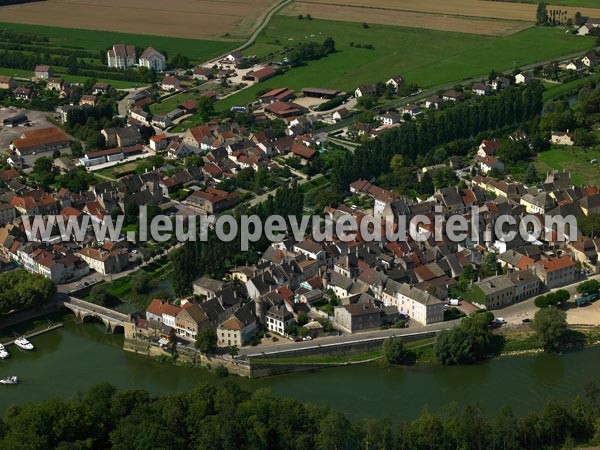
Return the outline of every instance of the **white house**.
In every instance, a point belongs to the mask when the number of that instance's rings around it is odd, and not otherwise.
[[[371,85],[363,85],[358,87],[355,91],[355,97],[358,98],[365,96],[373,96],[376,94],[376,90],[374,85],[370,84]]]
[[[521,72],[515,76],[515,83],[518,84],[524,84],[528,83],[532,78],[533,80],[533,76],[531,73],[527,72]]]
[[[412,118],[421,113],[421,109],[418,105],[412,104],[413,105],[408,105],[404,106],[400,109],[400,113],[404,115],[405,114],[409,114]]]
[[[400,123],[401,119],[400,115],[394,112],[389,112],[382,115],[377,116],[377,120],[381,121],[383,125],[393,125],[399,123]]]
[[[240,51],[235,51],[225,56],[224,60],[225,60],[231,63],[237,63],[242,62],[244,58],[242,52]]]
[[[394,92],[398,92],[399,88],[400,88],[406,83],[405,79],[401,76],[397,76],[389,79],[386,83],[387,86],[392,86]]]
[[[383,302],[385,306],[395,306],[400,313],[408,315],[411,319],[423,324],[430,324],[444,321],[444,305],[442,301],[436,297],[426,292],[412,286],[389,279],[386,283],[384,288],[376,290],[375,295]]]
[[[490,92],[490,86],[484,83],[475,83],[472,88],[472,91],[475,95],[482,96],[488,95]]]
[[[178,78],[171,76],[167,76],[162,79],[161,84],[161,89],[167,91],[178,89],[180,86],[180,82]]]
[[[574,144],[573,138],[573,134],[567,130],[566,132],[556,131],[551,131],[551,143],[558,145],[573,146]]]
[[[501,171],[504,170],[504,163],[498,159],[492,156],[488,156],[482,157],[478,155],[476,159],[479,165],[480,169],[482,173],[486,174],[492,170],[496,169]]]
[[[167,66],[166,61],[166,57],[162,54],[151,47],[148,47],[142,54],[139,59],[139,65],[143,67],[147,67],[149,69],[153,69],[157,72],[161,72],[165,71]]]

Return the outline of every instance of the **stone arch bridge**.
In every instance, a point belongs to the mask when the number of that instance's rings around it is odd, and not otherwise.
[[[92,318],[100,320],[107,327],[107,332],[112,333],[120,331],[124,331],[126,322],[130,322],[130,317],[126,314],[70,296],[64,296],[60,301],[61,305],[72,311],[80,322],[84,322],[87,318]]]

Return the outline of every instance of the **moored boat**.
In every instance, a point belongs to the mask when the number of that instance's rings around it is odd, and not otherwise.
[[[0,384],[9,385],[15,385],[19,383],[17,376],[12,376],[2,379],[0,379]]]
[[[0,359],[7,359],[10,355],[8,352],[2,344],[0,344]]]
[[[24,336],[22,336],[14,341],[14,344],[18,347],[24,350],[33,350],[34,348],[33,344],[27,340]]]

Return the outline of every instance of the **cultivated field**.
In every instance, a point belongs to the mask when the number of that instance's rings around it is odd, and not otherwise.
[[[279,0],[171,0],[167,2],[156,0],[98,0],[91,2],[84,0],[48,0],[44,1],[0,7],[0,17],[2,21],[20,23],[110,31],[125,31],[136,34],[147,34],[199,39],[238,39],[248,36],[255,27],[262,19],[266,11]]]
[[[336,88],[351,92],[360,84],[382,81],[399,74],[423,88],[438,86],[471,78],[487,73],[492,69],[507,70],[527,64],[548,60],[573,52],[584,50],[593,46],[594,39],[565,34],[563,29],[549,27],[528,29],[510,36],[500,37],[380,25],[372,25],[367,30],[357,23],[314,19],[310,21],[287,16],[277,15],[270,23],[247,53],[261,56],[272,54],[274,58],[285,57],[284,47],[303,41],[322,41],[330,35],[335,41],[337,52],[254,86],[217,104],[217,108],[228,108],[234,105],[242,105],[255,99],[258,92],[265,89],[285,86],[295,89],[311,86]],[[352,47],[349,43],[374,45],[374,50]]]
[[[376,24],[422,28],[444,31],[463,32],[494,36],[504,36],[512,34],[534,26],[533,22],[518,20],[508,20],[435,14],[388,9],[384,10],[375,8],[350,7],[327,4],[316,4],[304,2],[295,2],[280,13],[291,16],[305,15],[310,14],[313,18],[360,22],[366,22],[370,24]]]
[[[505,35],[520,31],[535,22],[536,4],[478,0],[311,0],[298,0],[282,12],[290,15],[309,14],[314,18],[409,26],[450,31],[458,31],[488,35]],[[600,17],[600,4],[596,1],[597,8],[584,8],[577,6],[560,6],[561,10],[566,10],[573,16],[577,10],[585,16]]]

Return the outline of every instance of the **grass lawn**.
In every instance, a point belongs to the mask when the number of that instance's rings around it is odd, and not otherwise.
[[[453,83],[485,74],[492,70],[510,70],[514,67],[545,60],[573,52],[585,50],[593,46],[594,39],[566,34],[561,29],[549,27],[531,28],[508,37],[494,37],[471,34],[379,25],[372,25],[367,29],[363,29],[360,23],[324,20],[301,21],[294,17],[275,16],[258,38],[255,44],[247,50],[247,54],[265,56],[274,53],[274,59],[284,58],[280,53],[285,46],[304,41],[321,42],[330,35],[335,41],[338,52],[320,60],[312,62],[254,86],[217,104],[218,109],[228,109],[234,105],[243,105],[255,99],[258,92],[264,89],[286,86],[296,90],[309,86],[335,88],[351,92],[360,84],[382,81],[400,73],[410,82],[414,82],[423,88]],[[350,42],[373,45],[375,50],[351,47]]]
[[[596,159],[600,160],[600,148],[592,149],[586,149],[561,147],[557,147],[540,153],[535,160],[536,167],[541,174],[551,170],[566,170],[571,172],[573,181],[576,185],[595,185],[600,184],[600,164],[591,164],[589,160]]]
[[[167,52],[170,56],[180,53],[186,56],[193,62],[202,62],[217,56],[239,46],[242,43],[178,38],[147,35],[142,35],[101,31],[53,27],[34,25],[0,22],[0,29],[6,29],[19,32],[33,33],[48,36],[51,41],[57,45],[82,48],[88,50],[104,51],[116,43],[130,44],[142,47],[152,46],[158,50]]]
[[[150,110],[152,114],[166,114],[176,109],[178,105],[188,100],[198,100],[202,96],[202,92],[197,90],[193,92],[183,93],[172,96],[160,103],[155,103],[150,106]]]

